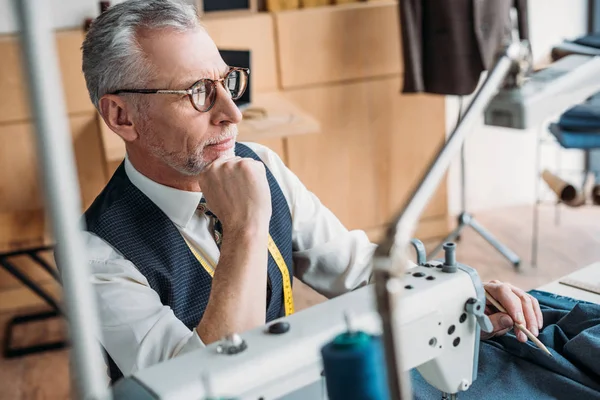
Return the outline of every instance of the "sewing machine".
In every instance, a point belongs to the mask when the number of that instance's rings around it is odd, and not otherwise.
[[[127,379],[116,384],[114,394],[116,399],[185,399],[226,398],[261,400],[281,399],[292,400],[323,399],[323,366],[320,349],[338,334],[346,331],[345,314],[350,321],[351,328],[379,336],[382,331],[381,321],[376,309],[373,286],[366,286],[260,328],[227,338],[204,349],[184,355],[139,372]],[[456,262],[454,257],[455,247],[452,243],[445,246],[445,261],[426,263],[423,246],[413,240],[418,253],[417,264],[412,263],[403,280],[405,290],[397,312],[398,330],[403,338],[403,345],[398,351],[406,369],[416,368],[427,381],[443,393],[454,394],[468,389],[477,376],[480,328],[491,331],[491,321],[484,315],[485,295],[482,284],[475,270]]]

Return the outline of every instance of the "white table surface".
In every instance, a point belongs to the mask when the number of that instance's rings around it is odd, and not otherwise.
[[[560,279],[544,285],[535,289],[548,292],[581,300],[600,304],[600,295],[594,293],[558,283]],[[600,261],[578,270],[566,276],[589,283],[600,284]]]

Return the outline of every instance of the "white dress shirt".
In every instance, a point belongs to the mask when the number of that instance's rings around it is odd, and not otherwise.
[[[102,338],[103,345],[125,376],[162,361],[205,346],[196,332],[187,328],[161,300],[135,265],[102,239],[90,232],[83,232],[92,272],[92,283],[98,297]],[[292,217],[294,276],[327,297],[331,298],[368,283],[370,278],[370,259],[375,247],[363,231],[348,231],[340,222],[300,181],[284,164],[277,154],[262,145],[245,142],[260,157],[278,182],[288,203]],[[216,266],[219,258],[219,250],[211,233],[209,217],[196,210],[203,193],[182,191],[156,183],[138,172],[126,157],[125,162],[125,172],[132,183],[162,210],[189,242],[204,254],[212,266]]]

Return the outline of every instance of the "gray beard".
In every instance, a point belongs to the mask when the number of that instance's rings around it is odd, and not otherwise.
[[[195,176],[201,173],[213,160],[206,160],[204,157],[204,148],[208,145],[215,144],[232,137],[237,137],[237,125],[230,125],[224,129],[221,135],[216,138],[201,143],[193,154],[183,154],[179,152],[169,152],[165,151],[163,142],[162,140],[152,141],[149,145],[150,150],[155,157],[161,160],[167,165],[181,174],[185,176]],[[234,147],[222,155],[228,157],[233,157],[235,154]],[[151,138],[157,138],[158,135],[150,134]]]

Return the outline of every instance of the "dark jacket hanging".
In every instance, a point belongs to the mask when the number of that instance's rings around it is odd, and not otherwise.
[[[399,5],[404,71],[404,93],[422,92],[449,95],[468,95],[475,90],[482,71],[487,70],[493,66],[497,54],[501,49],[503,42],[510,33],[510,10],[513,6],[517,9],[519,34],[521,39],[529,39],[528,25],[527,0],[400,0]]]

